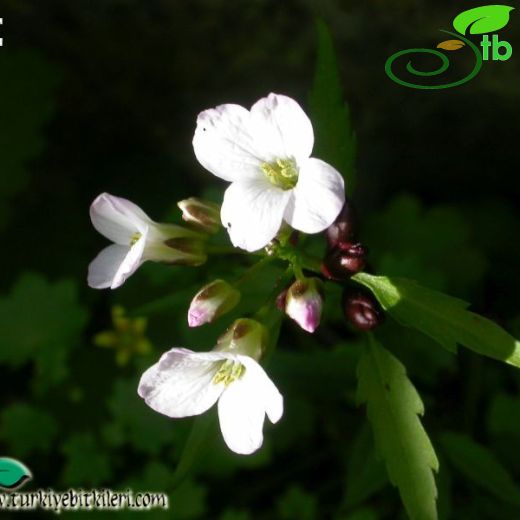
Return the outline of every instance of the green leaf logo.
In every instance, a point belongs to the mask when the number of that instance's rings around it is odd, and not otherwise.
[[[506,26],[509,21],[509,14],[515,7],[503,5],[487,5],[468,10],[461,13],[454,19],[453,24],[454,28],[460,33],[465,35],[469,28],[469,34],[483,34],[496,31]]]
[[[21,486],[28,480],[32,478],[32,475],[29,469],[22,463],[14,459],[5,457],[0,459],[0,489],[13,490]]]

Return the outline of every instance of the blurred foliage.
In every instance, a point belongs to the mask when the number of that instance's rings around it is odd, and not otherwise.
[[[95,292],[85,287],[86,266],[103,244],[88,220],[88,205],[99,192],[108,191],[134,200],[156,219],[181,220],[174,202],[194,194],[218,201],[224,185],[205,173],[193,157],[191,138],[198,111],[227,101],[249,105],[269,91],[287,93],[305,104],[314,117],[329,119],[317,132],[316,155],[328,148],[322,134],[334,132],[334,154],[355,129],[357,145],[355,201],[374,272],[408,278],[473,302],[473,308],[520,336],[519,276],[520,248],[516,235],[520,228],[517,129],[520,123],[519,60],[488,64],[471,84],[442,93],[408,91],[388,81],[383,70],[384,60],[396,50],[437,42],[439,26],[448,28],[461,7],[445,0],[429,5],[422,2],[353,2],[302,0],[233,3],[208,0],[189,2],[114,0],[89,2],[4,0],[2,7],[4,47],[0,49],[0,232],[2,239],[0,314],[0,441],[2,454],[22,459],[35,476],[25,489],[101,486],[117,489],[157,490],[169,493],[171,511],[142,513],[143,518],[246,520],[278,519],[397,520],[406,516],[379,458],[364,413],[356,404],[356,367],[365,345],[341,319],[340,290],[329,286],[325,322],[312,337],[289,322],[283,325],[279,348],[270,360],[269,372],[285,397],[285,416],[277,426],[266,426],[264,447],[249,459],[227,451],[215,421],[209,423],[203,450],[180,485],[174,477],[194,420],[172,421],[151,411],[135,393],[140,374],[169,347],[211,348],[228,319],[194,331],[187,327],[186,314],[191,297],[211,278],[236,279],[239,275],[224,258],[196,270],[147,264],[118,292]],[[514,369],[462,349],[457,357],[439,347],[429,337],[387,319],[377,338],[407,368],[407,378],[416,386],[428,412],[422,420],[441,461],[436,479],[440,519],[501,520],[520,517],[517,500],[520,464],[520,376]],[[270,264],[247,283],[240,312],[250,312],[270,291],[269,283],[280,271]],[[519,49],[518,24],[511,23],[500,35]],[[337,167],[350,171],[354,155],[349,147],[337,156]],[[115,305],[127,309],[122,328],[110,318]],[[317,45],[323,50],[318,64],[328,76],[313,76]],[[331,40],[322,27],[316,39],[316,14],[331,28]],[[315,242],[316,255],[323,251],[323,242]]]

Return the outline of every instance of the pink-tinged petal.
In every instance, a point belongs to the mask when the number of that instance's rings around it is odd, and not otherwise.
[[[91,205],[90,210],[90,214],[91,220],[96,230],[110,240],[117,244],[128,246],[136,233],[138,232],[142,233],[144,228],[150,225],[152,222],[148,216],[136,205],[129,200],[111,195],[107,193],[103,193],[97,197]]]
[[[263,442],[263,425],[266,412],[273,423],[278,421],[283,413],[283,398],[258,363],[246,356],[239,356],[239,360],[245,367],[245,372],[242,378],[230,384],[223,393],[218,404],[220,426],[225,442],[231,450],[239,454],[249,455],[260,448]]]
[[[125,258],[128,254],[130,250],[130,246],[112,245],[102,250],[90,264],[88,270],[88,285],[93,288],[102,289],[111,287],[118,271]]]
[[[164,354],[158,362],[143,373],[138,388],[138,393],[152,409],[169,417],[176,418],[198,415],[206,411],[215,403],[222,393],[225,387],[223,384],[214,384],[213,379],[223,361],[230,356],[219,353],[199,353],[183,348],[174,348]]]
[[[288,201],[291,195],[289,191],[285,191],[272,185],[265,177],[259,179],[233,183],[226,190],[221,211],[222,222],[228,231],[231,240],[234,245],[248,251],[256,251],[267,245],[278,233]]]
[[[299,324],[301,328],[308,332],[313,333],[319,325],[321,317],[322,305],[322,299],[319,296],[307,299],[295,300],[289,302],[286,307],[286,314]]]
[[[310,158],[299,165],[299,177],[296,185],[292,192],[292,196],[287,206],[284,218],[293,228],[309,234],[321,232],[332,224],[341,210],[345,201],[344,181],[340,173],[330,165],[318,159]]]
[[[265,157],[268,162],[278,159],[294,158],[298,161],[306,159],[311,155],[314,142],[314,137],[312,125],[309,119],[298,103],[290,97],[272,93],[260,100],[251,107],[251,123],[258,143],[257,146],[260,151],[261,157]]]
[[[212,109],[206,110],[200,113],[197,119],[197,125],[193,140],[194,152],[201,165],[215,175],[227,181],[243,180],[250,178],[256,178],[263,175],[260,167],[263,161],[258,155],[257,148],[258,143],[251,131],[250,114],[245,108],[234,104],[225,104]]]

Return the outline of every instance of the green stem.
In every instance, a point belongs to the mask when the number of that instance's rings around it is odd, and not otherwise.
[[[251,266],[235,281],[233,285],[237,287],[241,285],[248,280],[266,265],[275,259],[273,258],[275,257],[265,256],[257,262]]]
[[[251,254],[246,251],[241,249],[228,246],[217,246],[208,245],[206,248],[206,252],[211,255],[211,254],[216,255],[227,255],[238,254],[242,255],[247,254]]]

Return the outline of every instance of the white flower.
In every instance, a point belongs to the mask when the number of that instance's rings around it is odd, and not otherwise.
[[[267,245],[276,235],[283,221],[304,233],[318,233],[332,224],[342,208],[345,199],[343,178],[332,166],[319,159],[310,157],[314,141],[312,124],[297,102],[283,95],[270,94],[253,105],[250,111],[238,105],[227,104],[199,113],[193,144],[196,157],[203,166],[215,175],[232,183],[226,191],[221,211],[222,224],[227,228],[233,245],[250,251],[255,251]]]
[[[88,273],[88,284],[94,288],[118,288],[146,260],[160,261],[175,264],[187,264],[198,265],[204,262],[206,257],[202,249],[201,236],[197,233],[172,224],[159,224],[153,221],[137,206],[128,200],[103,193],[96,198],[90,208],[90,217],[96,230],[115,243],[102,250],[89,266]]]
[[[169,417],[176,418],[198,415],[206,411],[218,401],[218,412],[221,431],[224,439],[230,449],[239,454],[251,454],[261,446],[263,441],[263,424],[266,413],[272,423],[276,423],[283,415],[283,398],[261,366],[251,356],[221,351],[216,351],[201,353],[182,348],[173,348],[162,356],[158,363],[149,368],[142,376],[139,384],[138,393],[152,409]]]

